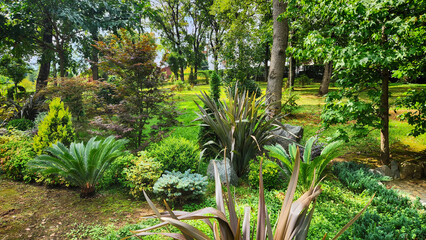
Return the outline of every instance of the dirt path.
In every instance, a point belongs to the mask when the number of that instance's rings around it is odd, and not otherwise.
[[[426,206],[426,180],[422,179],[420,180],[395,180],[388,182],[383,183],[389,188],[393,188],[397,190],[402,194],[414,200],[418,197],[420,198],[420,202],[425,206]]]
[[[113,224],[117,229],[126,224],[136,223],[141,221],[141,217],[148,214],[149,207],[144,203],[133,200],[121,193],[103,193],[92,199],[80,199],[78,191],[71,189],[58,188],[50,189],[45,187],[7,180],[0,178],[0,240],[13,239],[66,239],[70,238],[70,232],[77,226],[82,224],[93,225],[97,224],[105,226]]]

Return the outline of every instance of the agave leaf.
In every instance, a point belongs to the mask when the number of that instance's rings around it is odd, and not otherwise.
[[[191,237],[197,240],[207,240],[210,238],[209,237],[199,230],[191,225],[181,221],[175,219],[169,218],[162,218],[163,221],[167,222],[172,225],[178,228],[182,233]]]
[[[263,176],[262,172],[263,158],[260,162],[259,177],[259,198],[258,209],[257,228],[256,239],[259,240],[264,240],[266,235],[266,225],[265,221],[266,217],[266,206],[264,196]]]
[[[147,201],[147,202],[151,208],[154,212],[158,219],[161,219],[161,215],[159,211],[155,206],[154,204],[147,195],[145,191],[143,191],[144,196]]]
[[[134,235],[133,236],[137,236],[139,237],[143,236],[156,235],[162,235],[166,237],[169,237],[175,239],[182,240],[186,240],[186,239],[182,234],[176,233],[171,233],[155,232],[157,233],[149,232],[142,232]],[[130,237],[123,238],[123,240],[132,237],[132,236],[128,236]]]
[[[266,205],[265,204],[266,220],[266,228],[267,232],[268,240],[273,240],[272,226],[270,222],[269,216]]]
[[[292,203],[294,197],[295,189],[296,191],[298,177],[300,165],[300,152],[298,148],[297,148],[294,168],[287,190],[284,201],[282,205],[281,211],[279,217],[277,221],[277,226],[274,238],[275,240],[279,240],[283,239],[287,230],[288,226],[288,221]]]
[[[305,240],[307,237],[308,232],[313,215],[316,203],[316,199],[315,198],[313,204],[312,208],[307,216],[303,220],[300,224],[300,230],[295,231],[297,232],[295,236],[294,235],[294,240]]]
[[[374,193],[372,197],[363,209],[349,222],[339,231],[333,239],[334,240],[336,239],[348,229],[362,214],[368,207],[371,203],[374,198],[375,194]]]
[[[217,223],[215,222],[213,226],[214,226],[213,230],[214,238],[216,240],[220,240],[220,234]]]
[[[251,208],[248,206],[247,205],[244,209],[244,217],[242,227],[242,234],[243,240],[250,240],[250,212]]]
[[[217,167],[216,163],[213,160],[215,179],[215,189],[216,201],[217,209],[222,212],[225,213],[225,210],[223,198],[222,187],[219,173]]]

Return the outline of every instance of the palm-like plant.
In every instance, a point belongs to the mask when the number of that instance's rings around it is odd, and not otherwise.
[[[228,201],[224,202],[221,183],[216,164],[215,166],[216,200],[217,209],[209,207],[193,212],[175,211],[171,211],[166,202],[167,212],[160,213],[145,193],[145,197],[156,216],[163,222],[156,225],[145,229],[134,231],[135,236],[141,237],[151,235],[162,235],[176,239],[185,240],[193,239],[202,240],[210,239],[205,233],[187,223],[181,220],[202,220],[209,226],[213,234],[215,240],[247,240],[252,239],[250,231],[250,207],[245,207],[243,220],[238,217],[235,210],[235,204],[228,184],[227,183]],[[310,188],[300,198],[293,202],[294,194],[296,190],[297,183],[300,165],[300,155],[297,149],[293,173],[291,177],[279,217],[277,220],[275,232],[273,229],[269,219],[265,202],[262,173],[262,164],[260,164],[259,178],[259,197],[256,238],[258,240],[273,240],[307,239],[306,238],[315,207],[316,198],[323,191],[319,185],[314,185],[315,179],[312,183]],[[173,233],[165,232],[155,233],[150,231],[169,224],[174,226],[179,229],[182,233]],[[339,237],[366,209],[371,202],[373,198],[371,198],[370,202],[347,224],[343,228],[333,239]],[[227,203],[228,215],[225,211],[225,202]],[[211,222],[212,219],[218,221]]]
[[[306,143],[304,148],[304,152],[302,160],[300,164],[299,185],[303,191],[308,190],[314,179],[319,182],[321,175],[328,163],[339,155],[338,147],[342,145],[342,141],[333,142],[327,145],[321,152],[320,156],[312,159],[312,147],[314,143],[317,139],[315,137],[311,137]],[[293,172],[296,160],[297,150],[296,144],[289,145],[288,152],[280,145],[278,144],[274,146],[270,145],[263,147],[269,151],[269,156],[275,158],[276,158],[282,162],[282,169],[284,173],[289,179]]]
[[[274,127],[275,118],[268,118],[263,108],[263,103],[264,97],[257,99],[255,94],[249,95],[247,91],[239,92],[237,88],[233,94],[228,90],[227,100],[220,101],[216,101],[203,92],[199,97],[206,109],[202,107],[196,102],[201,113],[198,113],[198,120],[202,121],[204,125],[209,126],[212,131],[217,135],[216,142],[211,141],[204,144],[211,149],[218,154],[224,149],[228,158],[230,159],[234,169],[239,177],[243,175],[248,169],[249,161],[254,158],[264,144],[273,137],[271,131]]]
[[[63,177],[69,182],[74,185],[81,187],[80,197],[89,197],[94,195],[95,191],[95,187],[105,171],[116,158],[122,154],[122,150],[127,140],[116,140],[112,135],[103,140],[96,140],[96,137],[90,139],[85,146],[84,142],[78,143],[71,143],[69,149],[63,144],[59,142],[46,149],[52,155],[40,155],[28,162],[28,166],[33,169],[48,174],[55,174]]]

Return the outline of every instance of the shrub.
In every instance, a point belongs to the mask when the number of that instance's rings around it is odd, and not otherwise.
[[[281,173],[281,169],[275,162],[268,160],[264,157],[258,156],[258,161],[254,160],[250,161],[250,171],[248,175],[248,178],[250,186],[256,188],[259,186],[259,178],[260,160],[264,159],[262,167],[262,172],[264,185],[265,189],[271,190],[274,189],[281,189],[284,185],[285,181],[283,176]]]
[[[6,124],[6,128],[12,127],[18,129],[16,130],[25,131],[31,129],[34,127],[34,123],[31,120],[27,119],[14,119],[10,121],[9,121],[7,125]]]
[[[370,172],[366,166],[351,162],[336,163],[333,167],[333,171],[342,183],[352,190],[358,192],[366,192],[366,194],[376,193],[376,197],[372,203],[374,210],[370,211],[360,218],[358,222],[354,224],[353,238],[377,240],[382,239],[426,239],[426,214],[424,214],[424,207],[417,207],[406,197],[400,196],[395,190],[387,188],[378,182],[384,178]]]
[[[142,196],[142,191],[151,191],[152,187],[161,175],[163,171],[161,163],[154,158],[148,157],[146,152],[142,150],[139,154],[139,158],[133,160],[133,166],[125,170],[127,183],[126,182],[126,186],[130,188],[130,192],[134,197],[139,198]]]
[[[117,140],[112,136],[105,139],[97,141],[96,137],[92,138],[85,145],[83,142],[79,143],[72,143],[68,149],[61,141],[46,150],[51,154],[49,155],[38,155],[35,159],[28,162],[29,167],[37,171],[48,174],[55,174],[63,177],[72,184],[81,187],[80,197],[89,197],[94,195],[97,183],[101,179],[104,172],[117,157],[121,155],[126,140]]]
[[[220,92],[221,80],[219,76],[216,71],[213,71],[212,75],[211,73],[210,88],[210,95],[214,101],[218,101],[220,98]]]
[[[33,149],[32,144],[31,138],[22,134],[16,132],[12,132],[12,134],[8,136],[0,136],[0,168],[4,175],[8,178],[15,180],[24,180],[25,182],[29,182],[35,178],[35,175],[28,170],[26,166],[27,162],[34,158],[36,154]]]
[[[37,135],[34,136],[34,143],[33,147],[37,154],[41,154],[43,150],[55,143],[60,142],[66,145],[70,144],[74,139],[75,134],[72,125],[70,112],[64,108],[64,103],[58,98],[54,98],[49,105],[49,112],[42,122],[39,126]]]
[[[199,174],[190,173],[190,169],[189,169],[183,173],[178,171],[171,171],[173,172],[166,171],[156,182],[153,187],[153,192],[159,196],[160,198],[165,199],[171,202],[180,204],[184,203],[189,200],[194,200],[198,199],[205,193],[208,182],[207,177]]]
[[[242,81],[239,81],[235,79],[234,79],[228,83],[229,88],[233,96],[237,88],[240,92],[245,91],[247,91],[251,97],[252,94],[254,94],[256,98],[261,96],[262,94],[262,92],[259,86],[254,80],[250,79],[246,79]]]
[[[109,167],[105,172],[102,178],[99,182],[98,187],[101,188],[106,188],[115,185],[125,186],[127,181],[127,169],[131,168],[136,165],[135,164],[135,163],[138,158],[132,154],[128,152],[127,151],[124,155],[117,158],[113,161]]]
[[[275,118],[268,118],[263,108],[263,103],[264,97],[257,100],[255,94],[249,95],[248,91],[238,92],[238,88],[234,95],[228,90],[228,100],[215,102],[212,98],[205,93],[198,96],[202,103],[206,108],[202,107],[197,103],[200,112],[197,120],[201,120],[204,124],[209,126],[216,136],[217,141],[207,146],[217,154],[226,149],[226,157],[231,160],[234,169],[239,177],[245,174],[248,170],[249,161],[255,157],[260,152],[260,148],[269,140],[274,136],[270,133],[274,126]]]
[[[38,127],[42,122],[44,119],[48,114],[48,112],[39,112],[36,117],[34,121],[35,127],[39,128]]]
[[[304,190],[308,190],[312,182],[315,178],[315,183],[321,180],[320,178],[322,173],[329,162],[341,154],[336,150],[343,143],[340,141],[333,142],[326,146],[321,152],[320,156],[313,159],[311,157],[311,153],[312,147],[317,138],[311,137],[306,143],[300,169],[299,178],[300,187]],[[278,144],[274,146],[265,146],[265,149],[269,151],[269,156],[275,158],[279,159],[283,164],[283,172],[287,177],[291,176],[293,171],[296,155],[297,149],[296,144],[289,145],[288,153],[281,145]]]
[[[160,143],[154,144],[150,147],[146,155],[151,158],[155,158],[162,163],[164,170],[174,171],[172,170],[181,171],[185,171],[190,168],[192,172],[197,169],[200,155],[197,144],[183,138],[170,137],[161,141]]]
[[[303,74],[304,75],[301,75],[294,80],[299,83],[302,86],[304,86],[311,83],[312,81],[312,79],[311,79],[307,76]]]

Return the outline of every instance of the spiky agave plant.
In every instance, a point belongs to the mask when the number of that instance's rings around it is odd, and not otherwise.
[[[95,192],[95,187],[97,183],[101,178],[105,171],[116,158],[122,154],[122,150],[127,140],[116,140],[112,135],[103,140],[96,140],[96,137],[91,138],[86,144],[73,142],[68,149],[64,144],[59,142],[46,149],[50,155],[45,154],[37,156],[36,158],[27,163],[30,168],[43,173],[50,174],[55,174],[61,176],[74,185],[81,187],[81,191],[80,195],[82,198],[93,196]]]
[[[209,226],[213,234],[215,240],[247,240],[252,239],[252,233],[250,233],[250,207],[245,207],[243,220],[238,217],[235,210],[235,204],[229,188],[229,184],[227,184],[227,192],[228,201],[223,200],[221,181],[215,164],[216,201],[217,209],[209,207],[192,212],[176,211],[171,211],[166,202],[167,212],[160,213],[145,193],[145,198],[155,214],[162,222],[154,226],[140,230],[134,231],[135,236],[139,237],[158,234],[176,239],[185,240],[193,239],[202,240],[210,239],[205,233],[187,223],[181,220],[202,220]],[[297,148],[296,160],[293,171],[279,217],[277,220],[275,232],[270,223],[265,202],[264,193],[262,171],[262,164],[260,164],[259,178],[259,201],[258,208],[256,240],[273,240],[306,239],[312,217],[314,212],[316,199],[322,191],[321,187],[312,183],[310,188],[300,198],[293,202],[294,194],[296,190],[297,183],[300,165],[300,154]],[[181,233],[160,232],[156,233],[150,231],[169,224],[174,226],[179,229]],[[342,229],[333,239],[338,237],[357,219],[361,216],[373,199],[372,197],[365,207],[347,224]],[[228,215],[225,211],[225,202],[227,203]]]
[[[216,101],[207,94],[203,92],[198,97],[206,108],[204,108],[195,101],[200,111],[196,120],[201,120],[206,127],[207,125],[216,136],[216,142],[211,141],[203,144],[217,154],[221,152],[225,149],[226,155],[230,159],[234,169],[240,178],[248,169],[249,161],[255,157],[260,152],[260,148],[275,136],[270,132],[275,126],[276,118],[268,118],[263,108],[263,103],[264,97],[256,98],[255,94],[249,95],[248,91],[241,91],[236,89],[234,95],[228,90],[227,100],[220,101]]]

